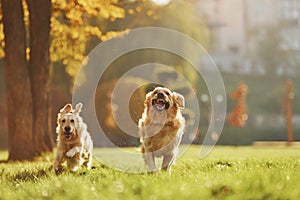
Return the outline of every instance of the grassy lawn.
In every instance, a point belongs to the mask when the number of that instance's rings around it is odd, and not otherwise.
[[[211,154],[202,160],[199,157],[200,146],[191,146],[185,154],[179,158],[173,167],[171,173],[143,174],[126,173],[112,169],[96,161],[94,163],[95,168],[89,172],[83,169],[75,173],[71,173],[67,171],[58,176],[52,174],[50,171],[53,159],[53,155],[44,156],[41,160],[33,163],[22,163],[0,164],[0,200],[7,199],[64,199],[62,200],[71,199],[145,199],[198,199],[298,199],[300,195],[300,149],[292,148],[265,149],[249,147],[215,147]],[[95,149],[96,154],[109,154],[110,149]],[[119,158],[112,150],[109,157],[116,159]],[[8,154],[5,152],[0,152],[0,158],[5,158]],[[128,161],[134,163],[134,160]],[[139,163],[140,159],[135,162]]]

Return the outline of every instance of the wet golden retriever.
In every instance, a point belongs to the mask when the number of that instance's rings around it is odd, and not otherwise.
[[[58,114],[56,131],[57,135],[57,147],[56,156],[53,167],[52,171],[57,173],[60,168],[62,163],[66,160],[68,168],[72,171],[76,171],[83,165],[90,169],[92,164],[92,157],[93,143],[90,135],[87,129],[87,125],[83,122],[82,117],[78,114],[81,112],[82,104],[78,103],[74,110],[71,104],[67,104],[62,108]]]
[[[146,165],[149,171],[154,172],[159,171],[155,163],[155,157],[163,156],[163,160],[162,164],[161,169],[168,171],[176,157],[178,150],[182,137],[185,124],[184,116],[183,118],[181,111],[185,106],[184,98],[181,94],[171,91],[167,88],[161,87],[156,87],[155,89],[147,94],[144,104],[144,111],[140,120],[139,121],[139,135],[141,143],[141,150]]]

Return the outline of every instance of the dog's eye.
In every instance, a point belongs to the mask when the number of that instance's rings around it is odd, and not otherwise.
[[[62,123],[65,123],[66,120],[64,119],[62,119]]]
[[[170,93],[168,92],[166,92],[166,95],[170,96]]]
[[[157,94],[159,92],[155,91],[154,90],[153,94]]]
[[[71,119],[70,122],[73,123],[74,123],[74,119]]]

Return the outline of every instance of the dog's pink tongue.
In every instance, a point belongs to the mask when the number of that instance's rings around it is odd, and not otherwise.
[[[158,101],[158,102],[155,103],[156,107],[160,109],[163,109],[164,105],[163,103]]]

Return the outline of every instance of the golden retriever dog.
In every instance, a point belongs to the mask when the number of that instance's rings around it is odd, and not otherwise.
[[[155,163],[155,157],[159,157],[163,156],[163,159],[161,169],[167,171],[169,170],[172,164],[175,159],[178,152],[179,145],[181,141],[185,124],[184,116],[183,118],[181,111],[185,106],[184,98],[180,93],[173,92],[166,88],[162,87],[156,87],[155,89],[147,94],[144,103],[144,111],[138,125],[139,127],[139,135],[141,143],[141,150],[146,165],[149,171],[154,172],[159,171]]]
[[[58,114],[56,131],[57,135],[57,147],[56,156],[53,167],[52,171],[57,173],[60,168],[62,163],[66,160],[68,168],[72,171],[77,171],[83,164],[90,170],[92,163],[92,157],[93,143],[90,135],[87,129],[87,125],[83,122],[82,118],[79,114],[83,105],[79,102],[74,109],[73,109],[71,104],[67,104],[62,108]]]

